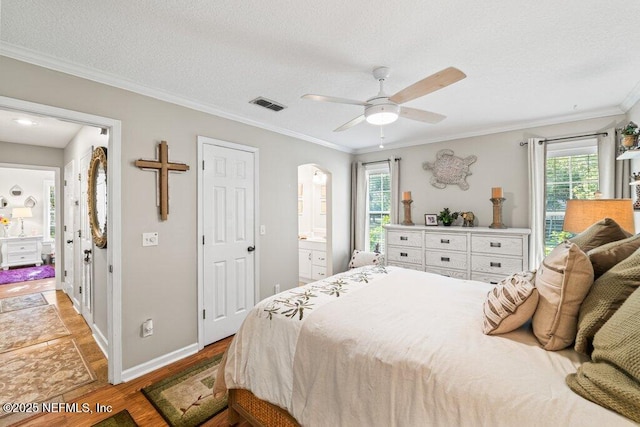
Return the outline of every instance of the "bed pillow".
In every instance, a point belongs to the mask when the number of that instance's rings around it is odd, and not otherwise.
[[[580,308],[578,322],[578,328],[575,345],[575,350],[581,353],[589,355],[592,350],[593,338],[598,331],[625,301],[640,285],[640,248],[631,255],[613,267],[596,280]]]
[[[483,330],[484,334],[493,335],[506,333],[517,329],[529,320],[533,314],[538,304],[538,292],[534,286],[535,272],[526,271],[519,273],[515,273],[500,281],[487,295],[483,309],[484,313]]]
[[[633,293],[601,328],[595,335],[593,342],[594,349],[591,362],[584,363],[578,369],[577,373],[569,375],[566,380],[571,389],[585,398],[605,407],[613,410],[640,424],[640,355],[640,289],[636,289]]]
[[[598,278],[612,267],[628,257],[640,247],[640,234],[625,239],[609,243],[591,250],[587,254],[591,261],[594,268],[594,279]]]
[[[533,317],[532,325],[535,336],[546,350],[560,350],[569,346],[574,342],[576,336],[577,322],[580,305],[589,291],[593,281],[593,268],[588,257],[575,243],[565,242],[556,247],[543,261],[537,271],[535,279],[535,286],[539,293],[539,302]]]
[[[372,252],[367,252],[358,250],[354,250],[350,261],[348,266],[350,269],[364,266],[369,265],[376,265],[381,264],[383,259],[380,253]]]
[[[629,233],[625,232],[612,218],[604,218],[577,235],[568,240],[574,243],[585,252],[587,252],[595,248],[611,242],[621,240],[629,237]]]

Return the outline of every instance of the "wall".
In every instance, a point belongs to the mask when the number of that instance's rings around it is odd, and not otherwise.
[[[33,196],[36,200],[37,204],[32,209],[33,218],[24,218],[24,231],[27,236],[43,234],[44,208],[44,198],[43,193],[45,180],[54,180],[55,176],[54,172],[52,171],[0,167],[0,196],[4,196],[8,200],[9,204],[6,208],[0,210],[0,215],[5,215],[11,217],[12,208],[17,207],[24,207],[24,203],[28,196]],[[20,232],[20,220],[13,219],[9,231],[10,236],[17,236]],[[23,191],[21,196],[11,196],[8,190],[15,185],[20,186]]]
[[[637,124],[640,124],[640,100],[627,112],[627,118],[624,124],[629,121],[633,121]],[[631,173],[638,173],[640,170],[640,157],[631,160]],[[640,231],[640,211],[634,211],[634,215],[636,227],[636,233]],[[634,186],[631,192],[631,196],[635,203],[636,199],[637,201],[637,197]]]
[[[196,136],[201,135],[259,148],[260,164],[259,213],[260,223],[265,225],[267,234],[258,238],[260,296],[272,295],[274,283],[281,283],[282,290],[296,286],[298,277],[297,258],[297,166],[308,163],[318,164],[333,174],[333,240],[332,253],[336,272],[346,268],[349,254],[349,191],[351,155],[314,144],[215,116],[0,56],[0,95],[116,119],[122,121],[122,197],[121,201],[123,223],[122,240],[122,320],[123,368],[127,369],[186,347],[197,341],[197,248],[196,221],[197,209]],[[156,203],[155,174],[135,167],[132,162],[140,158],[155,158],[157,142],[168,140],[171,161],[185,162],[192,166],[188,173],[172,173],[169,178],[170,211],[168,221],[159,221]],[[159,246],[141,248],[141,233],[156,230],[159,234]],[[143,340],[140,336],[140,325],[147,318],[154,319],[154,335]]]
[[[366,161],[381,160],[392,156],[401,157],[400,191],[412,191],[412,221],[417,224],[424,224],[424,213],[438,213],[447,206],[453,211],[473,211],[477,218],[477,225],[486,226],[491,225],[493,217],[491,199],[491,187],[504,187],[503,223],[509,227],[521,227],[528,228],[529,220],[527,148],[519,145],[520,141],[525,141],[531,137],[551,138],[597,132],[619,124],[625,120],[625,115],[614,116],[540,127],[422,145],[398,149],[383,150],[356,156],[357,160]],[[423,170],[423,162],[434,162],[438,151],[445,148],[453,150],[455,156],[463,158],[472,155],[477,156],[477,161],[469,167],[473,175],[467,176],[468,190],[462,190],[456,185],[450,185],[443,189],[437,189],[430,184],[432,171]],[[400,213],[400,222],[403,218],[402,207]]]

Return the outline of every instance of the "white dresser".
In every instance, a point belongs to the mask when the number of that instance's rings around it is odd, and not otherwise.
[[[316,281],[327,277],[327,262],[326,241],[299,240],[299,281],[303,283],[307,283],[312,281]]]
[[[495,283],[512,273],[528,270],[528,237],[531,230],[520,228],[494,229],[486,227],[434,226],[414,226],[386,225],[386,264],[436,273],[452,277]]]
[[[38,266],[42,264],[42,236],[30,236],[28,237],[8,237],[0,238],[0,251],[2,258],[0,268],[6,270],[10,267],[28,265],[36,265]]]

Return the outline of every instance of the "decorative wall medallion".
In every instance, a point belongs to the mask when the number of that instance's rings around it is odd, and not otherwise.
[[[1,209],[5,208],[8,204],[8,200],[5,197],[1,196],[0,197],[0,209]]]
[[[469,166],[478,159],[474,154],[465,158],[456,157],[451,149],[443,149],[438,151],[434,162],[423,162],[423,169],[433,171],[433,175],[429,182],[436,188],[442,189],[449,185],[458,185],[462,190],[466,190],[470,187],[466,181],[466,177],[471,174]]]
[[[25,199],[24,206],[30,208],[34,208],[37,203],[36,199],[32,196],[30,196]]]
[[[14,185],[10,190],[10,194],[13,196],[18,196],[22,195],[22,189],[18,185]]]

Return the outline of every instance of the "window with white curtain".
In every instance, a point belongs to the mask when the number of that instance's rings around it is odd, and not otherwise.
[[[388,162],[382,162],[380,163],[370,164],[365,166],[366,187],[367,192],[366,199],[366,222],[365,247],[370,251],[378,250],[384,253],[384,230],[383,225],[390,223],[391,191],[391,179]]]
[[[599,188],[599,179],[597,139],[586,139],[575,141],[548,144],[546,158],[545,242],[545,253],[547,254],[559,243],[569,236],[562,229],[567,199],[593,199]]]

